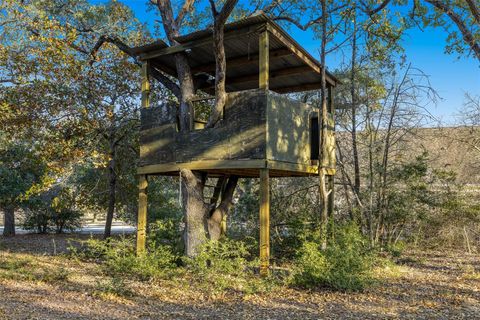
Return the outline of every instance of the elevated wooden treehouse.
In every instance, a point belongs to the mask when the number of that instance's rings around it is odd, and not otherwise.
[[[140,195],[137,243],[139,251],[144,247],[146,220],[146,175],[178,175],[180,170],[184,168],[206,172],[210,176],[260,177],[260,253],[263,273],[267,271],[269,258],[269,177],[292,177],[318,175],[320,169],[327,174],[329,186],[329,208],[333,210],[333,177],[335,173],[334,112],[332,90],[338,81],[326,71],[326,80],[328,92],[328,129],[323,160],[319,159],[321,135],[319,108],[291,99],[286,94],[320,89],[322,66],[278,25],[264,15],[258,15],[226,25],[224,41],[227,67],[226,76],[227,100],[221,120],[212,128],[204,128],[205,103],[214,93],[215,64],[212,31],[207,29],[176,38],[178,45],[171,47],[160,41],[134,49],[144,64],[144,69],[140,141],[140,164],[138,170],[140,177]],[[169,102],[150,108],[148,96],[150,92],[149,76],[151,67],[176,78],[175,53],[185,53],[198,86],[199,96],[191,101],[195,108],[195,130],[183,133],[178,130],[177,106]]]

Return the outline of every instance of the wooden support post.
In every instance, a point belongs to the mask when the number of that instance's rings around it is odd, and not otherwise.
[[[142,64],[142,70],[141,75],[142,79],[141,90],[142,94],[141,99],[141,104],[142,108],[149,108],[150,104],[150,63],[148,60],[144,60]]]
[[[260,33],[259,42],[259,89],[269,90],[269,33],[266,29]]]
[[[260,202],[259,204],[260,210],[260,274],[263,276],[267,276],[269,272],[270,244],[270,200],[269,173],[269,169],[263,167],[260,171]]]
[[[138,211],[137,232],[137,240],[136,251],[138,255],[144,254],[146,249],[146,236],[147,214],[147,196],[146,189],[148,185],[147,179],[146,175],[139,175],[139,182],[138,186],[139,190]]]

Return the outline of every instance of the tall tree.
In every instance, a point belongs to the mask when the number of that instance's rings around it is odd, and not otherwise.
[[[307,5],[293,1],[289,2],[296,14],[286,10],[278,3],[273,3],[265,8],[273,18],[278,21],[286,21],[294,25],[302,30],[313,29],[317,34],[320,39],[320,64],[323,66],[321,70],[320,107],[319,127],[321,131],[321,135],[319,158],[319,186],[320,204],[318,214],[320,223],[321,243],[322,248],[326,248],[327,244],[328,204],[328,200],[329,194],[334,190],[328,190],[327,183],[327,177],[328,153],[327,149],[328,121],[329,112],[327,104],[326,63],[326,58],[327,54],[340,48],[345,42],[335,43],[336,36],[341,30],[347,16],[344,11],[348,9],[350,1],[335,1],[320,0],[320,8],[314,3]],[[333,43],[330,48],[326,48],[329,43]],[[304,19],[307,14],[308,19]]]
[[[185,252],[187,256],[195,256],[199,247],[207,238],[216,240],[221,235],[219,231],[223,215],[230,205],[237,180],[236,176],[228,179],[226,191],[222,195],[219,206],[211,211],[211,205],[216,206],[216,203],[208,204],[204,202],[204,188],[208,177],[202,173],[186,169],[182,169],[180,173],[182,180],[182,194],[185,222]],[[215,82],[216,100],[207,125],[213,127],[218,120],[225,101],[225,72],[226,68],[223,41],[223,28],[238,0],[227,0],[219,12],[214,2],[210,2],[214,23],[214,50],[216,65],[216,78]],[[193,108],[191,100],[195,95],[193,76],[185,52],[175,54],[176,66],[180,90],[179,105],[180,131],[190,131],[193,127]],[[194,4],[194,0],[185,0],[175,19],[171,0],[152,0],[151,3],[157,7],[161,16],[163,28],[170,45],[179,45],[175,39],[179,34],[185,16]],[[226,183],[225,179],[220,179],[220,183]]]
[[[413,0],[410,15],[410,17],[418,27],[417,19],[425,26],[442,27],[446,29],[449,35],[447,39],[448,43],[446,50],[449,53],[454,52],[467,55],[473,55],[480,63],[480,6],[477,1],[473,0]],[[373,1],[366,1],[362,0],[360,2],[364,11],[372,17],[380,13],[389,5],[401,5],[406,3],[404,1],[388,0],[384,0],[379,4]],[[450,26],[454,26],[457,31],[451,29]]]
[[[9,141],[3,137],[0,137],[0,204],[0,208],[4,213],[4,225],[3,236],[11,236],[15,235],[15,212],[21,205],[23,200],[30,194],[34,193],[36,188],[40,188],[44,180],[46,172],[46,166],[39,154],[20,141]]]

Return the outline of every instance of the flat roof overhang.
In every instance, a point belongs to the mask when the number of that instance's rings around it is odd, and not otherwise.
[[[224,45],[227,65],[226,75],[227,73],[226,86],[227,92],[240,91],[258,88],[259,80],[259,36],[261,32],[269,31],[269,89],[279,93],[289,93],[321,89],[321,80],[322,65],[282,29],[279,25],[263,14],[260,14],[225,25]],[[149,60],[151,67],[177,78],[175,59],[175,54],[182,53],[186,55],[195,79],[204,79],[198,84],[198,89],[210,94],[214,93],[215,62],[214,56],[212,30],[208,29],[175,38],[179,45],[171,46],[160,40],[148,45],[134,48],[134,52],[142,61]],[[327,86],[335,86],[339,81],[327,71],[326,78]]]

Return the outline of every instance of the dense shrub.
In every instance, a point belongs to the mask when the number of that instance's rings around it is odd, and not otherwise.
[[[93,260],[101,263],[103,271],[108,275],[113,277],[126,276],[131,276],[143,280],[159,279],[171,274],[173,270],[177,267],[176,263],[177,257],[168,245],[157,245],[152,240],[148,244],[147,252],[143,255],[137,256],[135,252],[134,238],[123,237],[121,238],[112,238],[107,241],[94,239],[89,239],[83,247],[79,249],[71,247],[71,254],[84,259]]]
[[[293,284],[305,287],[326,287],[337,290],[354,291],[363,289],[370,284],[372,280],[371,275],[373,267],[373,256],[367,247],[367,243],[360,233],[357,226],[353,224],[349,224],[335,228],[334,237],[330,242],[326,250],[321,250],[319,244],[318,237],[314,237],[313,240],[306,240],[297,252],[297,257],[293,274]]]
[[[210,241],[205,243],[198,254],[196,258],[185,258],[187,270],[193,277],[197,288],[203,289],[209,293],[217,293],[228,290],[232,290],[245,293],[250,293],[268,290],[273,284],[272,279],[265,280],[258,277],[255,273],[256,267],[258,267],[258,259],[250,260],[249,247],[244,242],[228,239],[224,239],[216,242]]]
[[[168,246],[172,248],[173,252],[179,255],[183,253],[182,229],[180,225],[181,220],[177,218],[164,218],[149,224],[148,228],[149,234],[149,239],[153,240],[156,244],[163,244]]]
[[[198,255],[194,258],[186,258],[185,261],[188,267],[201,276],[208,276],[211,274],[225,274],[234,275],[243,274],[248,268],[248,262],[247,258],[249,254],[246,245],[242,242],[228,239],[224,239],[221,241],[207,241],[200,249]]]
[[[47,191],[30,198],[24,203],[25,220],[23,226],[27,230],[34,230],[39,233],[46,233],[52,231],[58,233],[62,233],[66,231],[73,231],[81,226],[82,218],[83,214],[78,210],[76,210],[75,196],[73,190],[60,185],[55,185]]]
[[[256,274],[257,260],[249,260],[250,255],[248,246],[244,242],[227,239],[216,242],[207,242],[201,248],[197,257],[193,258],[183,258],[183,265],[176,263],[182,261],[173,251],[171,246],[164,244],[158,244],[154,241],[149,241],[147,251],[144,255],[135,256],[134,237],[123,237],[106,240],[89,239],[81,247],[75,246],[70,246],[70,254],[74,257],[99,263],[104,274],[114,279],[134,278],[141,280],[176,279],[174,281],[182,281],[189,280],[184,285],[193,285],[196,289],[203,290],[205,294],[210,295],[222,294],[232,290],[236,292],[251,293],[269,290],[277,284],[273,278],[263,279]]]
[[[54,230],[57,233],[62,233],[66,231],[73,231],[81,227],[82,219],[82,213],[76,210],[64,208],[58,210],[48,207],[38,208],[38,207],[33,210],[25,210],[25,220],[22,226],[27,230],[33,230],[39,233],[47,233]]]
[[[33,231],[44,234],[49,232],[51,228],[50,215],[48,208],[35,208],[35,210],[25,210],[25,219],[23,224],[23,228],[27,230]]]
[[[82,216],[83,216],[81,212],[76,210],[66,208],[58,211],[54,211],[51,219],[53,224],[54,224],[56,233],[62,233],[65,231],[73,231],[81,227],[82,220]]]

